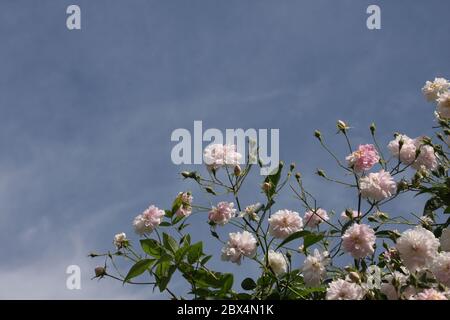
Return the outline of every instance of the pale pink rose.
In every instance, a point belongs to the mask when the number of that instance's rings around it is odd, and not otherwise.
[[[362,300],[365,294],[364,289],[360,286],[354,283],[350,282],[340,279],[339,279],[330,283],[327,290],[326,297],[327,300]]]
[[[230,261],[234,263],[240,264],[243,256],[248,257],[253,257],[256,253],[257,245],[256,247],[257,241],[251,233],[247,231],[232,233],[229,234],[229,239],[226,245],[222,250],[222,254],[221,258],[225,261]]]
[[[425,290],[411,297],[410,300],[448,300],[446,296],[442,293],[434,289],[425,289]]]
[[[363,224],[358,224],[356,223],[349,227],[346,231],[342,237],[342,244],[344,251],[349,252],[355,259],[363,258],[374,253],[374,246],[376,238],[374,230],[370,228],[370,226]]]
[[[223,166],[234,167],[240,164],[240,162],[242,155],[236,151],[236,145],[230,145],[212,144],[207,146],[204,150],[203,158],[208,169],[213,170],[217,170]]]
[[[417,170],[423,169],[432,170],[436,169],[437,165],[438,165],[437,158],[437,157],[432,146],[422,144],[423,137],[419,137],[415,139],[416,149],[420,151],[418,156],[416,160],[411,166]]]
[[[366,176],[360,179],[360,184],[361,194],[363,198],[367,198],[376,201],[380,201],[389,197],[395,194],[397,190],[396,184],[389,172],[382,170],[377,173],[370,173]]]
[[[114,236],[114,240],[113,242],[117,249],[120,249],[127,246],[128,244],[128,239],[126,238],[126,234],[122,232],[122,233],[117,234]]]
[[[312,228],[317,227],[321,222],[330,220],[329,219],[329,217],[326,211],[326,210],[320,208],[315,211],[308,211],[306,212],[303,220],[304,222],[305,227]]]
[[[394,157],[398,159],[399,158],[402,163],[406,165],[410,165],[415,161],[416,155],[417,144],[415,140],[408,137],[409,136],[398,134],[395,139],[389,142],[388,147],[389,150]],[[401,149],[400,146],[400,141],[402,141]]]
[[[134,218],[133,225],[136,232],[141,235],[152,232],[162,221],[162,219],[165,214],[164,210],[158,208],[153,205],[146,209],[143,213]]]
[[[293,211],[287,210],[280,210],[275,213],[268,219],[269,225],[269,233],[274,237],[283,239],[287,237],[293,233],[299,231],[303,228],[303,223],[302,219],[298,213]]]
[[[440,94],[438,99],[437,100],[438,104],[437,106],[437,110],[441,118],[446,118],[446,119],[450,118],[450,93],[448,90],[447,92]]]
[[[356,150],[348,156],[346,158],[349,167],[352,167],[354,171],[358,173],[369,170],[380,160],[378,153],[374,145],[371,144],[359,145],[357,152]]]
[[[428,101],[435,101],[438,99],[439,95],[449,90],[450,86],[450,82],[444,78],[435,78],[434,81],[427,81],[422,89],[422,92],[427,100]]]
[[[351,214],[351,218],[354,219],[355,219],[361,216],[361,213],[357,213],[359,212],[356,210],[350,210]],[[345,219],[349,219],[349,216],[347,214],[347,210],[344,210],[341,214],[341,218]]]
[[[208,216],[210,221],[211,221],[219,225],[223,225],[227,223],[231,218],[235,216],[236,210],[233,203],[225,202],[219,202],[216,207],[213,207]]]
[[[431,265],[430,269],[438,281],[448,287],[450,287],[450,252],[442,252],[436,256]]]
[[[326,276],[326,267],[330,262],[331,260],[327,251],[320,253],[318,249],[314,249],[313,254],[309,254],[306,258],[302,269],[302,273],[304,281],[307,286],[312,287],[319,286],[321,282]]]
[[[409,229],[403,232],[396,242],[396,247],[405,266],[412,272],[414,272],[430,264],[436,255],[439,247],[439,241],[431,231],[427,230],[420,226],[417,226],[413,229]]]
[[[189,216],[192,212],[192,206],[193,196],[188,192],[180,192],[177,197],[177,198],[181,200],[181,205],[178,210],[177,209],[176,215],[180,217],[180,216],[185,217]]]
[[[281,275],[287,272],[288,268],[287,259],[282,253],[276,252],[272,250],[269,250],[268,255],[268,263],[273,272],[277,275]]]
[[[412,139],[405,135],[398,135],[395,140],[391,141],[388,146],[388,148],[393,156],[397,158],[400,157],[400,161],[406,165],[411,165],[414,169],[418,170],[424,168],[428,170],[434,170],[437,166],[437,158],[432,147],[427,145],[422,145],[423,137],[419,137]],[[399,141],[403,141],[403,144],[400,149]],[[415,155],[419,149],[419,153],[417,156]]]

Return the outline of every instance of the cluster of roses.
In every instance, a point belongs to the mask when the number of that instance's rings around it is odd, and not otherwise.
[[[449,296],[450,278],[450,228],[444,229],[439,239],[430,231],[420,225],[405,231],[397,236],[394,247],[388,249],[382,255],[389,271],[382,276],[382,280],[376,288],[389,299],[419,299],[424,300],[445,299]],[[372,203],[379,203],[397,194],[399,186],[391,174],[382,163],[378,147],[372,144],[364,144],[346,157],[347,168],[355,177],[360,197]],[[396,134],[395,138],[387,146],[393,158],[398,160],[397,168],[401,164],[425,176],[438,167],[440,159],[425,137],[411,138],[403,134]],[[340,237],[343,251],[358,261],[375,254],[376,232],[369,224],[361,223],[366,214],[360,212],[360,206],[358,210],[346,209],[340,217],[350,223]],[[267,221],[269,236],[282,241],[295,233],[305,229],[313,230],[323,223],[331,224],[329,213],[321,207],[313,210],[307,210],[302,217],[298,212],[285,209],[271,214]],[[362,281],[358,272],[348,272],[327,281],[326,299],[363,299],[371,289]],[[243,257],[252,258],[257,257],[258,241],[258,234],[244,230],[231,233],[221,253],[222,260],[241,264]],[[305,285],[312,287],[320,286],[328,277],[327,268],[333,263],[328,251],[315,249],[312,253],[307,253],[300,247],[297,251],[307,254],[301,271]],[[232,168],[235,175],[240,173],[239,161],[242,157],[233,145],[222,145],[214,144],[206,148],[204,154],[208,169],[216,171],[223,167]],[[246,207],[242,212],[238,212],[233,203],[222,201],[210,209],[208,216],[210,224],[223,226],[235,218],[247,218],[260,224],[258,212],[261,207],[259,203]],[[422,90],[427,100],[437,102],[437,116],[441,119],[450,118],[450,82],[442,78],[437,78],[432,82],[428,81]],[[134,219],[133,224],[136,232],[141,235],[151,233],[161,222],[166,212],[152,205]],[[285,254],[269,249],[265,256],[265,261],[275,275],[280,276],[288,272],[288,259]],[[192,195],[186,191],[178,195],[181,205],[176,214],[181,217],[188,217],[192,211]],[[436,280],[434,285],[421,290],[410,284],[409,277],[431,277]],[[118,249],[127,245],[128,241],[124,233],[115,236],[114,242]],[[339,122],[337,127],[344,131],[348,128],[344,122]],[[369,172],[380,162],[382,169],[377,172]],[[388,268],[395,261],[400,261],[401,267]]]

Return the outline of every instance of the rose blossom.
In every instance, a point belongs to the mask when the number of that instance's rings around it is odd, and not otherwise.
[[[373,248],[376,239],[374,230],[367,225],[354,223],[351,227],[348,228],[342,237],[342,244],[344,251],[348,252],[355,258],[363,258],[374,253],[374,248]]]
[[[268,255],[268,263],[270,267],[276,275],[280,275],[286,273],[287,271],[287,263],[286,258],[282,253],[278,253],[272,250],[269,250]]]
[[[275,213],[268,219],[269,225],[269,233],[274,237],[283,239],[287,237],[293,233],[301,230],[303,226],[303,223],[302,219],[297,212],[292,211],[288,210],[280,210]]]
[[[409,229],[402,233],[402,235],[396,240],[396,247],[405,266],[412,272],[424,267],[433,261],[433,259],[437,253],[439,242],[435,237],[433,233],[420,226],[417,226],[413,229]]]
[[[193,196],[188,192],[180,192],[177,197],[177,198],[181,200],[181,204],[178,210],[176,211],[176,215],[180,217],[185,217],[189,216],[192,212],[192,207],[191,205],[193,200]]]
[[[448,227],[444,229],[443,228],[442,233],[440,239],[440,244],[441,250],[446,251],[450,251],[450,227]]]
[[[436,256],[431,265],[430,269],[438,281],[448,287],[450,287],[450,252],[442,252]]]
[[[446,296],[442,293],[434,289],[425,289],[425,290],[411,297],[410,300],[448,300]]]
[[[416,160],[412,165],[413,169],[419,170],[423,168],[427,170],[432,170],[436,169],[437,165],[438,165],[436,156],[433,147],[428,145],[423,145],[422,142],[423,137],[420,137],[415,139],[417,147],[418,151],[419,149],[419,154]]]
[[[371,144],[359,145],[357,152],[355,151],[345,158],[349,167],[353,167],[354,171],[358,173],[369,170],[380,160],[378,153],[374,145]]]
[[[426,81],[425,85],[422,89],[422,92],[428,101],[434,101],[438,98],[439,94],[446,92],[450,87],[450,82],[444,78],[435,78],[433,82],[430,81]]]
[[[304,221],[305,227],[313,228],[318,226],[321,222],[330,220],[329,219],[329,217],[326,211],[326,210],[320,208],[315,211],[310,210],[305,213],[303,221]]]
[[[210,221],[215,223],[219,225],[223,225],[227,223],[234,216],[236,212],[236,209],[234,209],[234,203],[224,202],[219,202],[218,204],[209,211],[209,213],[208,217]]]
[[[374,200],[375,201],[379,201],[389,197],[396,193],[397,189],[396,184],[389,172],[382,170],[377,173],[370,173],[366,176],[360,179],[360,185],[361,193],[362,197]]]
[[[117,249],[119,249],[127,245],[128,241],[127,237],[126,239],[126,234],[122,232],[122,233],[117,234],[114,236],[114,240],[113,242]]]
[[[239,164],[242,157],[242,155],[236,151],[236,145],[231,145],[211,144],[204,149],[204,153],[203,157],[208,169],[217,170],[222,167],[225,166],[233,167]]]
[[[319,286],[326,274],[326,267],[329,263],[330,259],[327,251],[320,253],[318,249],[314,249],[314,253],[307,256],[304,262],[302,270],[302,274],[304,279],[305,284],[310,287]]]
[[[364,297],[365,293],[362,287],[354,283],[349,282],[341,279],[339,279],[330,283],[327,290],[326,297],[327,300],[360,300]]]
[[[232,233],[229,234],[229,239],[226,245],[222,250],[222,254],[221,258],[225,261],[230,261],[239,265],[241,264],[241,258],[244,256],[249,257],[253,257],[256,252],[256,247],[257,241],[251,233],[247,231]]]
[[[164,210],[158,208],[153,205],[146,209],[143,213],[135,217],[133,224],[136,232],[140,235],[151,232],[162,222],[162,218],[165,214]]]
[[[399,158],[402,163],[406,165],[410,165],[415,161],[416,155],[416,140],[412,139],[405,135],[400,134],[395,137],[396,138],[388,143],[388,148],[391,153],[395,158]],[[400,149],[400,140],[402,144]]]
[[[450,92],[447,91],[447,92],[440,94],[438,99],[437,100],[438,104],[437,106],[437,110],[441,118],[446,118],[446,119],[450,118]]]
[[[391,141],[388,145],[388,148],[393,156],[400,159],[401,162],[406,165],[411,165],[414,169],[418,170],[424,168],[428,170],[434,170],[437,166],[437,158],[432,147],[428,145],[423,145],[423,137],[419,137],[412,139],[405,135],[397,135],[396,139]],[[401,147],[400,149],[400,141],[404,142]],[[420,153],[416,156],[417,149]]]

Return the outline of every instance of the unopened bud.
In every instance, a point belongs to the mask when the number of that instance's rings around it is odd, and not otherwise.
[[[234,175],[236,176],[240,176],[241,172],[241,169],[239,165],[236,165],[234,168]]]
[[[205,191],[208,193],[215,195],[216,195],[216,193],[211,187],[207,186],[206,188],[205,186]]]
[[[296,164],[295,163],[291,163],[290,166],[290,171],[293,171],[295,168]]]
[[[349,129],[349,128],[345,122],[341,120],[338,120],[336,125],[339,131],[340,131],[344,133]]]
[[[326,176],[325,172],[321,169],[318,169],[316,173],[318,174],[316,175],[318,175],[325,178]]]
[[[361,280],[359,274],[356,272],[353,271],[349,273],[349,276],[350,280],[356,283],[360,283]]]
[[[97,266],[94,270],[95,272],[95,276],[98,277],[102,277],[106,275],[106,270],[105,268],[101,266]]]
[[[389,215],[387,213],[379,211],[378,210],[375,214],[376,217],[384,221],[388,219],[389,219]]]
[[[400,191],[406,190],[408,189],[408,185],[407,181],[403,180],[402,180],[398,182],[397,186],[397,190]]]
[[[195,178],[196,176],[196,172],[183,171],[181,174],[184,178]]]
[[[299,181],[301,179],[301,175],[300,172],[297,172],[295,175],[296,180]]]
[[[376,126],[375,123],[372,123],[370,126],[370,130],[372,135],[374,135],[376,130]]]
[[[321,133],[320,131],[316,130],[315,129],[314,136],[320,141],[322,140]]]
[[[264,184],[263,182],[262,189],[263,191],[267,193],[272,187],[271,183],[267,182],[265,182]]]

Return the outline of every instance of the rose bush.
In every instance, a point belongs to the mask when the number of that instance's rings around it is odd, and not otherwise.
[[[348,147],[348,156],[342,160],[330,149],[320,131],[313,133],[319,142],[344,173],[343,180],[331,178],[322,170],[316,171],[319,177],[355,191],[355,207],[347,209],[339,215],[321,208],[315,197],[306,189],[300,173],[296,173],[294,163],[288,168],[281,162],[277,170],[260,182],[265,202],[242,207],[241,188],[252,171],[250,162],[240,167],[239,161],[242,157],[232,145],[212,145],[205,148],[206,169],[204,173],[182,171],[183,178],[193,180],[206,192],[218,198],[215,206],[208,207],[196,205],[190,192],[179,192],[169,209],[162,210],[153,205],[133,219],[133,226],[140,239],[138,243],[129,240],[124,233],[117,234],[113,241],[116,250],[90,256],[105,258],[105,264],[95,269],[95,278],[111,278],[130,284],[146,284],[167,292],[175,299],[185,298],[202,299],[390,299],[441,300],[450,298],[450,217],[450,186],[448,152],[450,132],[450,83],[447,79],[437,78],[433,81],[427,81],[422,91],[426,99],[436,104],[436,142],[425,136],[413,139],[404,134],[395,134],[394,139],[385,145],[391,156],[385,157],[376,138],[376,125],[370,125],[371,142],[354,148],[349,135],[350,127],[343,121],[337,121],[338,133],[342,135]],[[223,251],[211,255],[204,251],[202,242],[192,243],[188,223],[190,215],[197,212],[203,213],[212,237],[223,243]],[[382,207],[404,193],[427,195],[422,215],[415,220],[406,219],[404,212],[385,214]],[[213,257],[220,256],[224,262],[242,265],[253,259],[260,267],[260,274],[242,280],[241,289],[235,284],[233,274],[217,272],[208,267],[208,261]],[[281,192],[292,192],[304,208],[303,215],[276,202]],[[174,273],[179,273],[189,285],[190,290],[181,295],[170,290],[169,285]],[[122,258],[132,264],[124,272],[118,268],[117,260]],[[220,231],[224,224],[231,224],[236,230],[227,236]],[[292,262],[293,255],[302,255],[304,265],[297,265]],[[225,193],[232,196],[235,201],[229,202],[219,198]],[[149,278],[148,282],[138,282],[135,278],[144,274]]]

